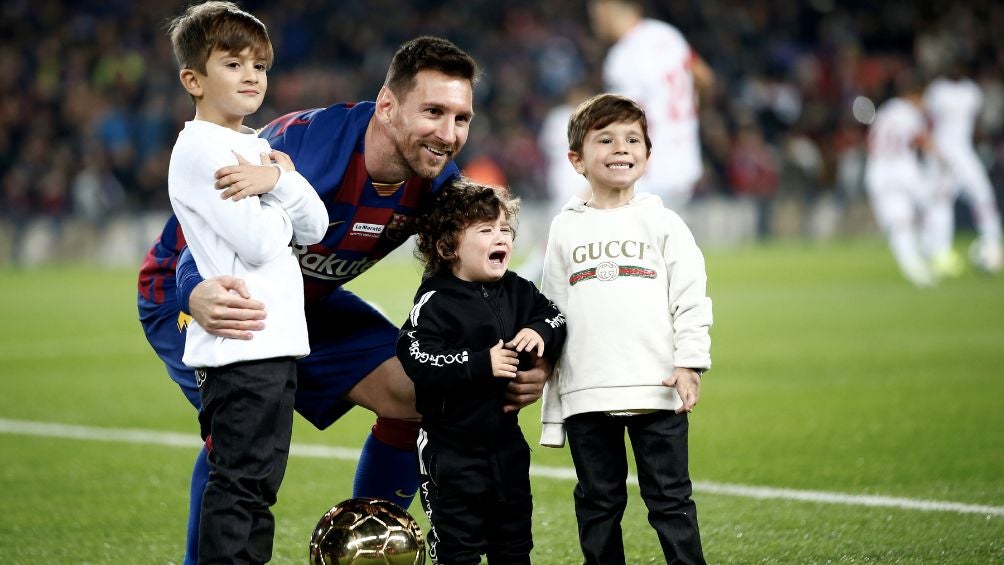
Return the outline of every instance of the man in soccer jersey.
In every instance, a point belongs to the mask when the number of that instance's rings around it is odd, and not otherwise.
[[[992,183],[973,145],[973,136],[978,116],[983,104],[983,94],[978,84],[966,76],[962,61],[956,61],[947,75],[937,77],[924,92],[924,105],[933,127],[933,139],[949,190],[950,198],[944,199],[937,211],[940,221],[934,223],[932,236],[937,247],[945,253],[951,253],[954,230],[954,202],[957,196],[963,196],[971,210],[978,236],[970,249],[970,257],[976,267],[997,275],[1004,267],[1004,248],[1000,214]],[[936,262],[935,267],[944,269],[944,264]]]
[[[937,198],[935,184],[926,172],[925,161],[929,143],[927,125],[922,110],[922,86],[906,71],[897,78],[898,95],[886,101],[879,107],[868,133],[868,157],[865,169],[864,182],[873,212],[886,237],[890,248],[903,276],[917,287],[931,287],[937,281],[924,256],[934,251],[923,240],[921,229],[928,221],[931,205]]]
[[[329,229],[319,244],[294,247],[304,278],[305,306],[311,354],[298,361],[297,412],[321,430],[329,426],[353,406],[363,406],[376,414],[377,420],[364,444],[356,472],[353,495],[388,499],[408,507],[417,489],[415,450],[419,422],[413,385],[394,356],[398,327],[342,286],[361,274],[409,238],[418,205],[460,174],[453,160],[466,141],[473,112],[473,87],[479,73],[473,58],[447,40],[423,36],[403,44],[395,54],[376,101],[345,104],[288,114],[270,123],[259,133],[276,149],[288,154],[321,197],[329,212]],[[182,255],[185,238],[173,216],[145,259],[138,278],[140,319],[149,341],[192,404],[200,408],[194,372],[181,363],[188,313],[210,333],[224,339],[249,339],[268,322],[267,314],[238,278],[219,277],[203,281],[189,255]],[[519,374],[509,388],[507,412],[517,410],[539,398],[548,367],[538,367]],[[205,447],[196,461],[192,479],[188,555],[194,555],[202,491],[208,478]],[[220,168],[217,186],[224,198],[237,193],[242,187],[231,182],[240,166]]]
[[[679,212],[686,207],[703,172],[700,148],[697,108],[698,94],[709,95],[714,81],[713,71],[692,48],[678,29],[668,23],[644,17],[641,2],[634,0],[590,0],[589,13],[593,28],[598,37],[612,44],[603,62],[603,79],[608,90],[631,98],[645,110],[652,142],[652,152],[646,175],[639,181],[638,189],[661,196],[665,206]]]

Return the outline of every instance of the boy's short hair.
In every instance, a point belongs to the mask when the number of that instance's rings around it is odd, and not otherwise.
[[[414,87],[416,75],[423,70],[434,70],[451,77],[463,78],[469,81],[473,87],[479,78],[479,69],[473,58],[447,39],[429,36],[420,36],[405,43],[397,50],[390,64],[384,83],[397,97],[402,97]]]
[[[190,6],[185,13],[173,19],[169,25],[169,33],[176,58],[181,69],[192,69],[202,74],[206,74],[206,63],[213,50],[218,49],[235,55],[247,48],[266,61],[266,68],[270,68],[274,59],[274,51],[265,26],[260,20],[251,14],[242,10],[234,2],[213,0],[203,3]]]
[[[448,270],[455,261],[461,232],[475,222],[494,221],[503,213],[515,239],[516,219],[520,203],[519,198],[510,196],[505,188],[478,183],[466,177],[459,177],[439,191],[436,196],[416,217],[417,242],[414,254],[425,266],[425,276]]]
[[[645,143],[649,153],[651,153],[652,145],[648,132],[647,120],[645,112],[637,103],[626,97],[614,94],[605,93],[596,95],[582,102],[575,110],[569,120],[567,132],[569,149],[577,153],[581,153],[586,134],[591,130],[602,129],[615,122],[640,122]]]

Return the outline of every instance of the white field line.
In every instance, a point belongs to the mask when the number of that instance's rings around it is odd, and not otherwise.
[[[801,490],[698,481],[694,483],[694,492],[760,499],[769,499],[873,507],[884,507],[908,510],[950,512],[991,516],[1004,516],[1004,507],[873,495],[860,495],[821,491]],[[0,433],[7,434],[93,441],[130,443],[176,447],[197,448],[202,443],[195,435],[139,429],[105,428],[20,420],[0,419]],[[354,461],[359,458],[359,449],[293,443],[290,452],[293,456]],[[535,477],[562,480],[576,480],[574,469],[570,468],[531,465],[531,475]],[[632,474],[627,480],[633,484],[637,484],[637,477]]]

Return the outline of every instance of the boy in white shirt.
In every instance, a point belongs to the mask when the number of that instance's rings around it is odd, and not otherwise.
[[[267,305],[269,324],[250,341],[214,337],[193,321],[188,330],[183,363],[195,369],[203,408],[198,418],[209,449],[210,479],[206,488],[200,517],[199,562],[265,563],[271,559],[275,520],[268,508],[274,503],[286,466],[291,437],[296,383],[295,359],[309,354],[303,299],[302,276],[290,244],[317,244],[327,229],[328,213],[314,188],[295,171],[291,160],[243,125],[243,119],[260,108],[267,86],[266,72],[273,60],[273,50],[264,24],[230,2],[213,1],[193,6],[171,22],[170,36],[180,68],[180,81],[195,103],[195,119],[186,123],[173,149],[169,169],[169,195],[189,247],[204,276],[232,275],[244,279],[251,294]]]
[[[685,223],[653,194],[635,193],[635,182],[644,174],[651,150],[645,113],[636,103],[620,95],[602,94],[584,101],[570,118],[568,157],[575,169],[589,181],[592,193],[588,201],[574,196],[551,225],[541,289],[566,316],[568,335],[556,370],[544,387],[541,445],[563,447],[566,432],[578,479],[574,495],[580,542],[586,564],[624,564],[625,560],[620,521],[627,503],[625,429],[631,438],[643,497],[668,562],[704,563],[688,465],[687,416],[699,399],[701,373],[710,367],[711,300],[707,297],[704,258]]]

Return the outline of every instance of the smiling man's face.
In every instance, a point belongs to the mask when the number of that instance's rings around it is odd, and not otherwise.
[[[403,97],[398,97],[390,118],[389,130],[393,139],[397,154],[403,165],[416,175],[425,178],[433,178],[440,174],[448,162],[454,159],[466,142],[469,134],[469,127],[473,114],[473,94],[471,82],[465,78],[449,76],[434,70],[423,70],[416,74],[414,85]]]

